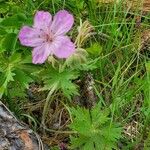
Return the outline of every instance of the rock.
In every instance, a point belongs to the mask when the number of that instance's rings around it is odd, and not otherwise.
[[[35,132],[30,129],[24,124],[19,122],[16,118],[1,101],[0,103],[0,150],[46,150],[47,148],[45,149],[42,142],[40,138]]]

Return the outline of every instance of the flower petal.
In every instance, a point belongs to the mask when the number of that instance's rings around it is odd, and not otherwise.
[[[43,44],[42,46],[36,47],[33,49],[32,54],[32,62],[35,64],[41,64],[45,62],[48,57],[51,53],[50,48],[48,44]]]
[[[52,17],[50,13],[49,12],[41,11],[37,11],[37,13],[35,15],[34,19],[34,23],[33,27],[36,28],[40,29],[44,29],[48,27],[50,27],[51,21],[52,21]]]
[[[35,47],[41,45],[43,43],[43,39],[41,38],[40,37],[40,32],[37,30],[33,28],[26,26],[22,27],[22,28],[19,33],[19,39],[22,45],[26,46]]]
[[[56,35],[59,35],[67,33],[72,27],[74,22],[74,20],[73,16],[66,11],[64,10],[60,10],[62,11],[57,12],[55,16],[54,17],[51,27],[52,32]]]
[[[59,36],[55,39],[55,43],[59,43],[59,46],[55,47],[54,51],[53,49],[53,54],[59,58],[67,58],[72,55],[75,51],[75,46],[73,42],[70,42],[72,41],[68,38],[70,37],[64,36]]]

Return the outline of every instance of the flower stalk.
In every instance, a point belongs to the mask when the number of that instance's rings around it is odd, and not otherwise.
[[[45,127],[45,120],[48,112],[48,108],[52,102],[53,100],[51,97],[54,92],[56,91],[58,84],[56,83],[51,89],[48,94],[46,99],[44,107],[42,116],[41,125]]]

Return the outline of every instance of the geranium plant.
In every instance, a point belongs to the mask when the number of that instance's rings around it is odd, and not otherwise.
[[[76,71],[66,68],[64,67],[66,66],[63,59],[67,59],[67,58],[71,57],[72,54],[75,53],[75,45],[66,34],[72,27],[74,22],[74,17],[68,11],[64,10],[60,10],[60,11],[56,13],[54,17],[52,19],[52,15],[48,12],[42,11],[37,11],[34,18],[34,22],[32,27],[27,26],[23,26],[20,31],[19,34],[19,39],[21,44],[25,46],[31,47],[33,48],[32,53],[32,62],[35,64],[40,64],[45,63],[49,56],[49,58],[57,59],[57,67],[53,67],[55,66],[49,64],[41,70],[39,74],[44,82],[45,86],[44,86],[43,90],[49,90],[48,96],[47,96],[43,112],[42,123],[43,126],[44,124],[46,116],[46,115],[52,94],[60,89],[64,94],[66,96],[69,98],[74,94],[77,94],[77,87],[76,85],[72,83],[72,80],[78,77],[78,75]]]

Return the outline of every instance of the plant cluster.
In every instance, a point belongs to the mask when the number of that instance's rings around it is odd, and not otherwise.
[[[128,0],[124,1],[120,0],[116,1],[86,0],[73,0],[69,1],[55,0],[34,1],[30,0],[0,0],[0,96],[1,100],[8,105],[11,110],[21,119],[27,123],[35,130],[41,134],[44,141],[54,149],[78,149],[85,150],[142,149],[149,149],[150,129],[149,130],[150,120],[150,71],[149,48],[150,29],[148,21],[150,20],[149,13],[143,14],[141,8],[136,10],[128,6]],[[32,91],[35,85],[39,87],[35,93]],[[90,80],[87,76],[89,74],[92,76]],[[35,99],[31,98],[35,94]],[[88,105],[90,101],[93,105]]]

